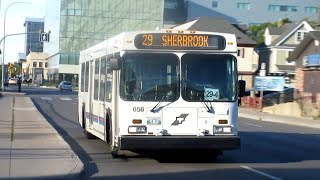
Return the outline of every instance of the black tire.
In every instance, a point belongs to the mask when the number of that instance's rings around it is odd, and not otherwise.
[[[109,145],[111,147],[110,141],[111,139],[112,131],[111,127],[111,123],[108,113],[106,116],[106,141]]]
[[[118,150],[119,149],[113,149],[115,150],[111,150],[111,154],[113,158],[117,158],[121,157],[120,155],[119,157]]]
[[[111,154],[113,158],[118,158],[120,157],[118,151],[118,149],[114,147],[111,143],[113,142],[111,141],[113,137],[112,127],[112,123],[111,118],[110,120],[108,113],[106,116],[106,141],[109,146]]]

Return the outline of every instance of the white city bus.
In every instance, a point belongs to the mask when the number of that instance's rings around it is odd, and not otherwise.
[[[237,63],[236,57],[237,49],[236,37],[232,34],[190,31],[162,30],[152,31],[124,32],[89,48],[80,52],[79,114],[79,122],[88,138],[97,137],[107,142],[110,146],[114,157],[118,155],[121,150],[139,151],[166,150],[193,150],[217,152],[224,150],[240,148],[240,139],[238,135],[238,96],[245,91],[242,83],[238,84]]]

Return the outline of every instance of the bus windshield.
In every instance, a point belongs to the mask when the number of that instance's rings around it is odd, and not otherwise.
[[[236,101],[237,91],[236,81],[237,83],[236,59],[233,55],[217,54],[184,54],[181,59],[182,86],[182,98],[187,101],[199,102],[208,101]]]
[[[157,54],[126,54],[122,59],[121,77],[120,88],[120,96],[123,100],[138,101],[167,101],[172,102],[178,99],[179,95],[179,82],[178,84],[179,61],[177,56],[173,54],[166,54],[161,53]]]

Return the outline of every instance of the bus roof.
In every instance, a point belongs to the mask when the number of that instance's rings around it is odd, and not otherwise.
[[[115,36],[101,42],[80,52],[80,63],[89,60],[94,59],[105,56],[109,54],[118,53],[126,51],[149,51],[156,52],[160,51],[165,52],[169,51],[180,52],[186,52],[190,51],[197,52],[212,52],[235,53],[237,50],[236,36],[233,34],[225,33],[209,32],[201,31],[179,30],[174,30],[171,29],[167,30],[141,31],[135,31],[123,32]]]

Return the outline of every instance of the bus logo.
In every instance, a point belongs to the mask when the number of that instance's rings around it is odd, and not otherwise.
[[[170,125],[173,126],[178,126],[178,125],[183,123],[185,120],[185,118],[190,114],[182,114],[178,117],[176,117],[176,120]]]

